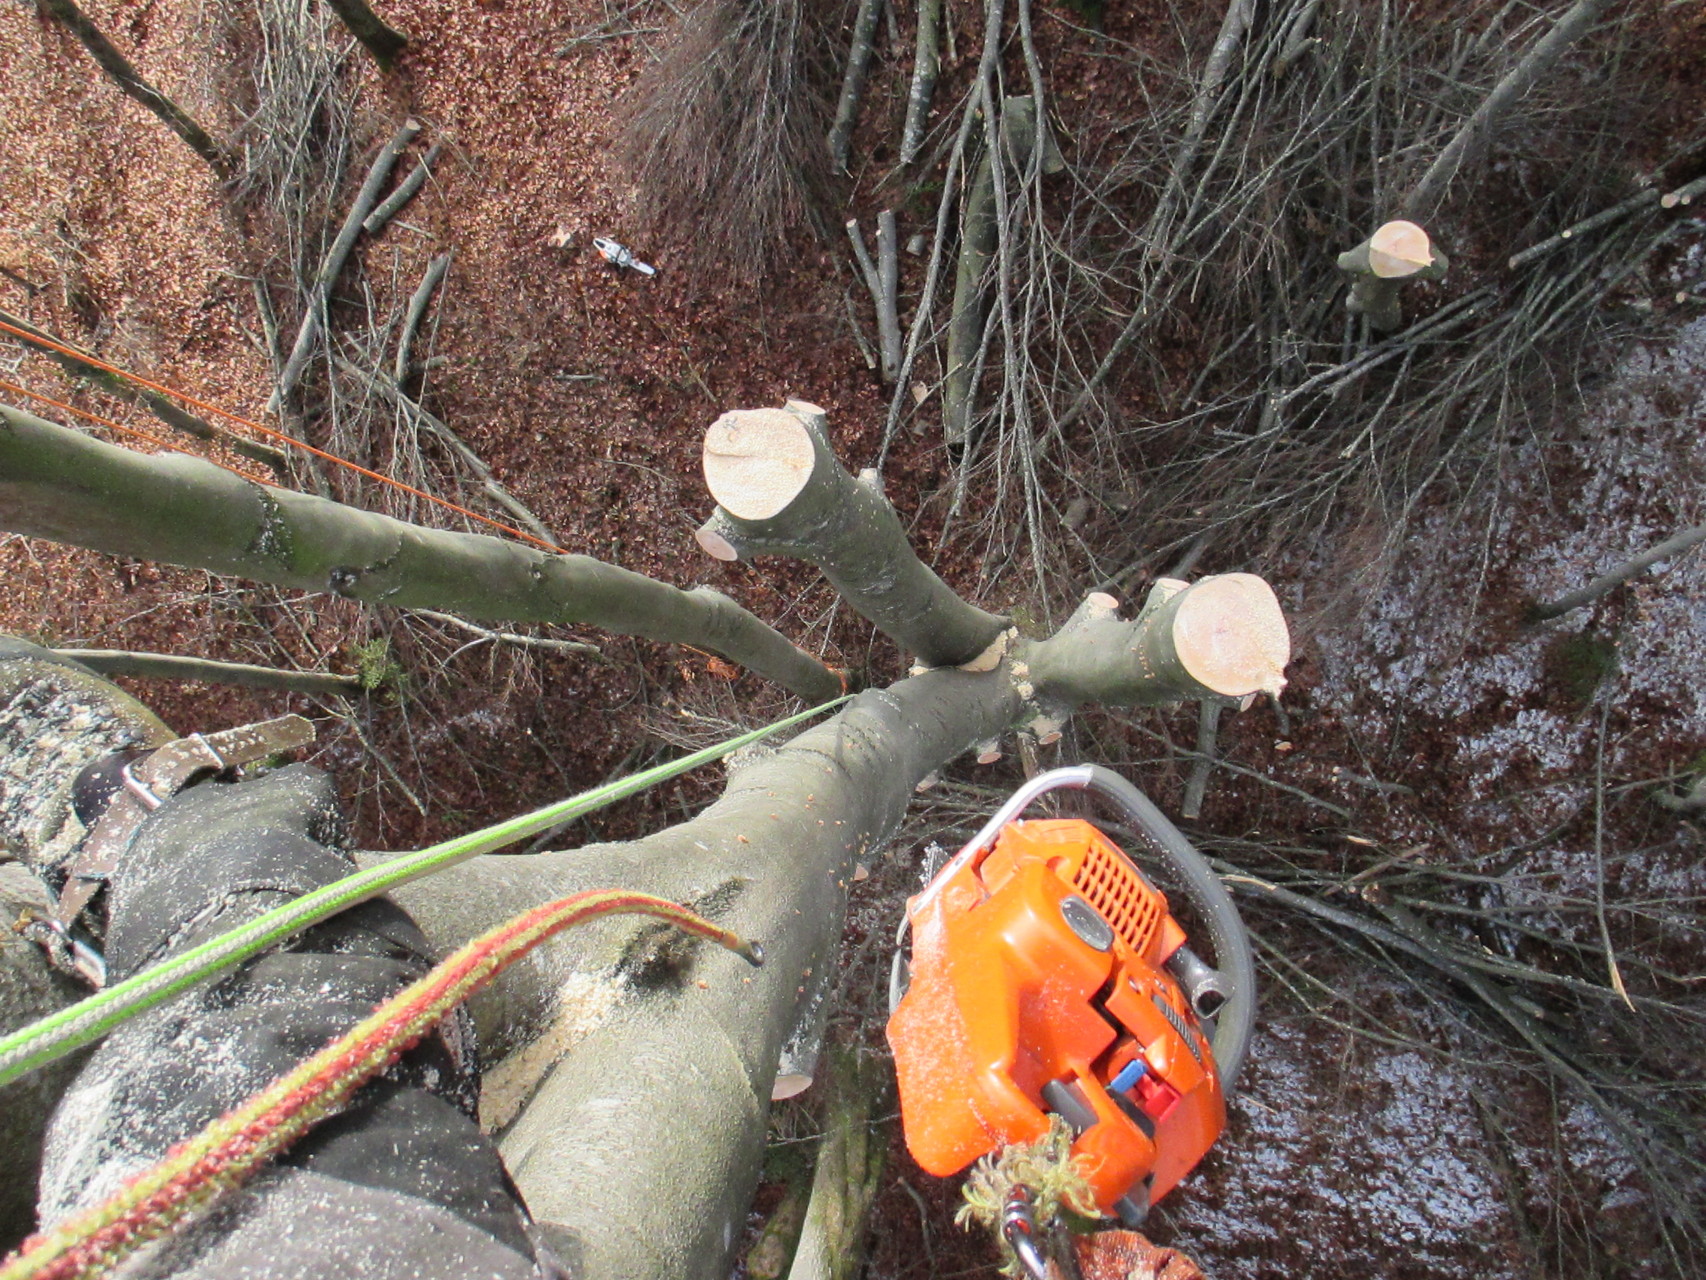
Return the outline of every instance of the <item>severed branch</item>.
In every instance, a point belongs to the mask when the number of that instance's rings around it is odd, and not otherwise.
[[[491,620],[588,624],[665,643],[684,643],[716,652],[816,703],[843,691],[837,674],[720,593],[704,587],[685,591],[583,555],[553,555],[494,537],[426,528],[288,490],[256,485],[202,460],[177,455],[149,456],[111,446],[11,407],[0,405],[0,529],[106,552],[183,565],[398,608],[427,607]]]
[[[57,336],[0,309],[0,322],[24,332],[5,335],[45,354],[72,375],[90,380],[109,394],[146,407],[169,426],[203,442],[221,445],[240,455],[262,463],[282,478],[288,478],[288,464],[282,452],[266,444],[230,433],[181,408],[166,397],[137,385],[73,354],[77,349]]]
[[[878,263],[872,262],[855,218],[847,220],[846,227],[859,266],[875,305],[881,357],[881,376],[884,383],[894,383],[899,371],[902,341],[898,317],[898,236],[896,220],[892,210],[884,210],[878,217]]]
[[[898,518],[871,470],[855,480],[838,461],[828,441],[824,410],[805,402],[791,401],[781,409],[745,410],[725,414],[708,428],[703,448],[704,477],[718,508],[695,535],[702,548],[717,559],[732,561],[762,554],[784,554],[819,566],[849,604],[926,667],[962,665],[979,659],[1006,630],[1007,620],[971,606],[957,596],[914,553]]]
[[[1680,533],[1593,580],[1582,588],[1550,602],[1537,604],[1528,611],[1529,622],[1549,621],[1597,599],[1622,583],[1639,575],[1658,562],[1680,554],[1706,540],[1706,525],[1701,525]]]
[[[316,339],[324,324],[331,291],[360,233],[363,221],[373,209],[395,162],[420,130],[419,122],[411,118],[404,123],[375,159],[336,238],[324,257],[310,289],[301,326],[267,407],[269,412],[281,412],[290,399],[306,369]]]
[[[425,155],[384,201],[377,206],[362,222],[362,230],[370,236],[375,235],[380,230],[418,194],[432,173],[432,168],[442,148],[442,143],[434,141]]]
[[[1197,820],[1200,816],[1208,781],[1216,762],[1217,734],[1222,705],[1206,698],[1199,706],[1199,722],[1195,760],[1187,780],[1180,808],[1181,815],[1186,819]]]
[[[399,388],[407,386],[412,373],[411,352],[414,337],[424,317],[432,296],[443,280],[452,262],[453,252],[434,257],[410,301],[400,333],[392,377]]]
[[[390,70],[396,58],[408,44],[407,38],[385,23],[364,0],[327,0],[329,7],[333,9],[354,37],[364,45],[382,69]]]
[[[899,163],[903,167],[912,163],[922,145],[927,129],[929,114],[940,66],[939,44],[942,13],[942,0],[919,0],[914,71],[909,92],[907,109],[899,155]]]
[[[892,1096],[892,1069],[886,1059],[853,1046],[830,1049],[823,1129],[804,1222],[787,1280],[856,1280],[863,1270],[868,1215],[885,1162],[887,1144],[881,1117]]]
[[[1533,88],[1571,44],[1588,31],[1617,0],[1578,0],[1490,92],[1439,155],[1401,204],[1403,217],[1424,220],[1432,216],[1450,184],[1463,167],[1477,162],[1506,111]]]
[[[1222,704],[1280,692],[1290,654],[1289,631],[1273,589],[1257,575],[1237,573],[1206,577],[1191,585],[1176,579],[1158,579],[1135,619],[1123,621],[1117,617],[1117,600],[1103,592],[1091,593],[1052,639],[1027,644],[1022,674],[1048,722],[1085,703],[1112,705],[1152,705],[1198,699]]]
[[[170,128],[224,179],[231,179],[236,167],[236,157],[213,139],[203,128],[173,101],[151,85],[78,7],[73,0],[37,0],[40,9],[70,31],[123,92],[146,108]]]
[[[427,609],[416,609],[409,611],[417,616],[452,626],[484,640],[566,655],[602,658],[604,653],[599,647],[583,642],[546,637],[537,637],[487,629],[457,616]]]
[[[833,167],[838,172],[846,172],[851,137],[856,122],[866,76],[872,55],[877,25],[885,0],[860,0],[840,96],[834,120],[827,139]]]
[[[1657,188],[1646,188],[1620,203],[1603,210],[1565,228],[1554,235],[1511,256],[1507,262],[1507,267],[1513,270],[1550,252],[1587,233],[1618,221],[1662,199]]]
[[[1660,200],[1661,207],[1667,210],[1682,206],[1686,207],[1699,197],[1706,194],[1706,175],[1696,179],[1664,195]]]
[[[293,672],[255,665],[184,656],[131,651],[62,648],[53,651],[104,675],[123,675],[280,690],[307,694],[357,696],[366,690],[360,678],[319,672]]]

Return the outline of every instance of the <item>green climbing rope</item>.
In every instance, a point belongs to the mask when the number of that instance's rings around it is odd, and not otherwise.
[[[490,852],[616,802],[838,706],[848,699],[844,696],[731,739],[542,808],[358,872],[309,893],[25,1027],[0,1038],[0,1086],[104,1036],[122,1022],[213,975],[230,968],[286,938],[359,903],[463,861]]]

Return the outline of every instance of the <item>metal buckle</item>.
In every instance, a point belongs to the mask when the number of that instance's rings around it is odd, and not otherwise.
[[[314,740],[314,727],[303,717],[292,714],[207,735],[192,733],[125,764],[120,770],[121,787],[85,837],[62,888],[50,923],[52,938],[35,929],[31,934],[48,949],[60,967],[82,974],[98,987],[105,982],[105,966],[97,949],[75,937],[72,929],[82,912],[98,894],[141,824],[176,794],[204,774],[223,771],[258,760],[276,752],[306,746]]]
[[[97,990],[105,986],[107,978],[107,967],[102,953],[90,942],[81,937],[63,922],[55,918],[32,912],[16,924],[15,931],[41,946],[50,964],[61,971],[79,978]]]

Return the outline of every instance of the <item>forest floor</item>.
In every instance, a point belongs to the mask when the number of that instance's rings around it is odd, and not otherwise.
[[[1479,890],[1511,929],[1464,926],[1492,954],[1533,955],[1524,927],[1560,933],[1601,969],[1599,917],[1614,947],[1662,958],[1679,980],[1631,973],[1630,983],[1684,999],[1706,969],[1706,846],[1699,827],[1653,802],[1706,767],[1706,551],[1697,550],[1543,629],[1524,625],[1521,611],[1706,518],[1706,228],[1695,218],[1641,302],[1640,331],[1577,374],[1548,430],[1511,441],[1495,472],[1419,505],[1402,555],[1347,591],[1345,567],[1370,564],[1382,530],[1338,527],[1266,564],[1204,562],[1196,572],[1256,569],[1273,581],[1292,620],[1295,657],[1281,713],[1264,704],[1223,722],[1221,758],[1195,831],[1211,850],[1263,873],[1276,862],[1339,878],[1351,900],[1374,850],[1426,898],[1430,868]],[[815,575],[791,564],[719,565],[691,537],[710,505],[697,472],[701,431],[720,412],[805,398],[825,407],[842,458],[864,467],[879,451],[888,394],[860,356],[844,296],[862,297],[842,240],[800,240],[791,259],[762,284],[683,270],[694,227],[634,239],[632,196],[612,158],[620,102],[661,42],[669,6],[391,0],[384,16],[416,39],[396,76],[353,56],[357,169],[408,114],[447,155],[421,199],[359,250],[368,296],[338,295],[337,311],[352,332],[386,327],[433,255],[456,253],[423,350],[441,358],[419,392],[564,546],[671,582],[723,589],[802,644],[881,681],[902,673],[901,655],[841,615]],[[1268,1001],[1226,1138],[1154,1221],[1154,1236],[1194,1254],[1214,1277],[1666,1275],[1648,1183],[1601,1117],[1425,975],[1369,966],[1331,937],[1261,908]],[[693,651],[584,633],[602,661],[520,651],[356,606],[10,537],[0,540],[0,628],[56,645],[141,649],[352,672],[380,641],[408,674],[401,686],[353,705],[280,694],[126,682],[186,731],[301,710],[321,728],[315,761],[338,774],[366,847],[410,847],[569,793],[670,752],[672,741],[779,708],[779,696]],[[6,5],[0,26],[0,305],[113,361],[259,421],[273,378],[249,281],[288,274],[264,216],[232,217],[213,174],[27,5]],[[244,6],[103,0],[85,6],[145,72],[198,118],[234,133],[243,99]],[[889,1171],[877,1203],[869,1274],[884,1280],[993,1273],[993,1249],[951,1226],[955,1189],[911,1167],[893,1124]],[[1094,749],[1176,811],[1195,731],[1195,711],[1100,718],[1039,763]],[[897,848],[855,890],[842,1007],[868,1011],[903,899],[917,886],[917,848]],[[927,434],[903,433],[884,480],[923,549],[940,541],[952,460]],[[690,779],[580,825],[565,838],[623,838],[681,816],[715,793],[715,779]],[[148,415],[71,384],[42,358],[0,349],[0,378],[151,431]],[[661,268],[655,280],[612,271],[589,245],[602,234]],[[962,542],[936,563],[950,583],[975,593],[983,567]],[[812,1133],[811,1094],[778,1110],[781,1141]],[[1654,1069],[1698,1083],[1701,1064],[1668,1062],[1658,1044]],[[1019,776],[1012,758],[981,782],[993,794]],[[918,291],[922,262],[904,260],[902,303]],[[903,241],[927,221],[903,212]],[[391,455],[375,435],[367,462]]]

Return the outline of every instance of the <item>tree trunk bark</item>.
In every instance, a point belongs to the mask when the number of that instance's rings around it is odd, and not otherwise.
[[[994,739],[1039,713],[1032,673],[1045,670],[1053,704],[1069,708],[1096,699],[1127,706],[1165,701],[1175,672],[1192,666],[1221,683],[1213,697],[1237,691],[1226,670],[1258,673],[1271,685],[1277,609],[1265,615],[1247,583],[1229,591],[1212,578],[1121,624],[1103,600],[1052,640],[1019,642],[992,671],[933,670],[861,695],[837,717],[733,773],[722,798],[693,821],[636,842],[515,858],[480,858],[396,893],[437,946],[467,939],[526,905],[588,887],[618,884],[679,900],[765,945],[767,961],[756,973],[709,952],[679,953],[620,923],[580,933],[509,971],[473,1005],[482,1043],[501,1057],[527,1029],[543,1027],[565,1014],[559,995],[576,973],[613,973],[629,991],[549,1073],[501,1142],[506,1163],[546,1232],[586,1274],[658,1279],[724,1275],[758,1174],[777,1061],[820,966],[831,963],[854,867],[892,836],[919,781],[978,742]],[[1221,654],[1213,671],[1201,659],[1205,643]]]
[[[785,554],[818,566],[852,607],[928,668],[974,662],[1005,632],[1007,620],[965,603],[917,558],[889,501],[881,494],[874,471],[855,479],[841,465],[827,439],[825,412],[814,405],[792,400],[782,409],[735,411],[718,419],[707,432],[703,448],[704,473],[718,509],[696,535],[701,546],[717,559],[736,560],[759,554]]]
[[[1048,668],[1053,697],[1075,706],[1100,692],[1125,705],[1162,701],[1161,683],[1128,660],[1087,662],[1117,636],[1136,654],[1160,654],[1181,613],[1151,609],[1137,623],[1115,624],[1104,618],[1047,641],[1018,643],[1011,658],[990,672],[934,670],[860,696],[840,715],[732,774],[723,798],[693,821],[639,841],[516,858],[483,857],[396,893],[437,947],[459,942],[543,898],[614,883],[675,899],[764,944],[768,960],[756,973],[708,951],[677,953],[629,926],[602,925],[541,951],[500,978],[473,1006],[482,1043],[501,1058],[528,1029],[543,1027],[564,1012],[558,995],[576,972],[615,973],[629,991],[547,1075],[501,1143],[505,1160],[532,1210],[585,1274],[664,1280],[725,1274],[758,1175],[776,1066],[814,972],[833,961],[853,867],[892,836],[919,781],[978,742],[993,739],[1036,713],[1026,669]],[[1073,686],[1071,672],[1093,665],[1100,673],[1093,688]],[[1227,618],[1223,642],[1238,648],[1243,629]],[[1128,673],[1123,691],[1108,685],[1107,674],[1121,665]]]
[[[124,56],[77,6],[73,0],[36,0],[41,10],[68,29],[123,92],[145,107],[170,128],[224,179],[229,179],[235,171],[235,158],[174,102],[146,81]]]
[[[726,1275],[757,1177],[778,1059],[821,969],[831,963],[856,865],[895,832],[919,781],[975,744],[995,740],[1018,724],[1094,701],[1133,706],[1182,697],[1234,698],[1279,685],[1286,652],[1284,621],[1266,584],[1245,574],[1160,585],[1134,621],[1118,621],[1111,597],[1093,595],[1055,638],[987,646],[976,669],[936,669],[861,695],[834,718],[732,769],[723,797],[693,821],[635,842],[530,856],[478,858],[395,893],[437,946],[451,947],[543,899],[612,883],[678,900],[766,947],[766,964],[755,972],[722,953],[682,946],[656,929],[613,920],[567,938],[511,969],[472,1006],[484,1044],[500,1059],[530,1032],[574,1018],[572,977],[602,974],[623,988],[619,1000],[582,1011],[583,1038],[545,1076],[501,1140],[506,1163],[546,1236],[580,1274],[642,1279]],[[0,524],[24,533],[408,607],[427,600],[462,612],[555,621],[589,620],[665,640],[736,629],[767,658],[787,642],[711,592],[684,593],[581,557],[554,557],[485,537],[426,530],[298,494],[252,485],[197,459],[141,457],[0,406]],[[792,413],[791,475],[735,489],[769,500],[746,510],[761,535],[787,528],[797,498],[857,485],[822,466],[822,418],[804,406]],[[791,529],[835,581],[859,582],[855,562],[887,535],[858,537],[856,518],[884,525],[895,517],[867,486],[821,540],[822,522]],[[798,654],[800,684],[840,682]],[[1001,621],[962,604],[962,622],[1000,631]],[[937,581],[918,597],[937,604],[948,591]],[[979,643],[974,629],[959,637],[962,650]]]
[[[552,555],[492,537],[423,528],[308,495],[252,484],[212,464],[180,455],[148,456],[108,445],[8,406],[0,406],[0,528],[116,554],[158,560],[401,608],[433,608],[489,620],[592,624],[623,634],[714,650],[814,702],[841,692],[840,677],[723,595],[707,588],[684,591],[581,555]]]
[[[354,37],[364,45],[382,69],[390,70],[396,58],[409,43],[406,38],[379,18],[365,0],[327,0],[328,4],[344,23]]]

